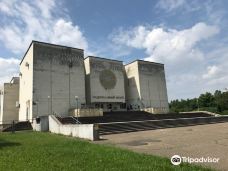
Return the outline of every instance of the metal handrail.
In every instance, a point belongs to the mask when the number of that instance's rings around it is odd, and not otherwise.
[[[73,119],[76,124],[81,124],[81,122],[77,119],[72,116],[69,116],[69,118]],[[63,117],[59,115],[55,114],[55,117],[57,117],[61,119],[63,119]]]
[[[81,124],[81,122],[77,119],[72,116],[69,116],[75,121],[76,121],[77,124]]]

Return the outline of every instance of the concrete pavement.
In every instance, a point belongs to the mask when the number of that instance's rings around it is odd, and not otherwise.
[[[106,135],[102,136],[103,140],[99,141],[96,141],[96,143],[103,144],[111,144],[115,145],[119,147],[126,148],[137,152],[151,154],[168,157],[169,158],[176,154],[182,156],[196,158],[205,157],[203,158],[211,157],[215,158],[219,158],[219,163],[204,163],[200,164],[220,170],[228,170],[228,123],[219,123],[217,124],[200,125],[194,126],[173,128],[153,130],[147,131],[135,132],[118,134]]]

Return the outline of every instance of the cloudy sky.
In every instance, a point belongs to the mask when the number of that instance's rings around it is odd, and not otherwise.
[[[90,54],[115,59],[122,60],[127,63],[135,59],[143,59],[151,61],[160,62],[165,64],[167,84],[169,100],[176,99],[196,97],[201,93],[208,91],[212,92],[217,89],[224,90],[228,85],[228,0],[152,0],[75,0],[5,0],[0,0],[0,80],[0,84],[9,81],[12,76],[17,76],[19,68],[18,65],[29,45],[32,40],[42,41],[86,49],[85,50],[86,55]]]

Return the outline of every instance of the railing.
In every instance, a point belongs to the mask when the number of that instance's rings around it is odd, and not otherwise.
[[[30,119],[25,119],[27,120],[8,120],[0,121],[0,126],[3,125],[8,125],[12,124],[12,122],[16,123],[21,122],[26,122],[27,121],[31,122],[34,120]]]
[[[75,117],[71,116],[71,117],[77,124],[81,124],[81,122],[77,119],[79,118],[76,119]]]
[[[82,123],[78,120],[79,119],[72,116],[63,117],[59,115],[56,115],[55,113],[55,117],[63,124],[67,124],[63,122],[69,122],[68,118],[69,119],[70,119],[71,122],[72,120],[73,124],[80,124]]]

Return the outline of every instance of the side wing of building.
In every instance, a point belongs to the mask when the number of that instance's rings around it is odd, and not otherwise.
[[[166,83],[164,66],[163,64],[155,63],[144,61],[139,61],[139,79],[140,83],[141,101],[143,106],[142,107],[147,109],[149,108],[153,108],[155,114],[156,113],[167,113],[169,109],[168,105],[168,101]]]
[[[11,124],[13,120],[16,121],[18,121],[19,117],[18,109],[16,106],[16,104],[19,100],[19,78],[15,77],[10,81],[12,82],[8,83],[4,83],[4,87],[2,92],[1,93],[1,107],[0,120],[0,124]]]
[[[138,66],[138,62],[134,62],[127,65],[125,65],[125,71],[126,75],[125,80],[126,78],[125,83],[126,97],[127,109],[129,110],[133,109],[137,110],[140,109],[140,100],[141,98],[139,74]]]
[[[144,61],[138,60],[126,65],[125,64],[126,78],[126,87],[127,105],[128,109],[133,110],[146,110],[152,113],[167,113],[169,109],[168,108],[168,101],[166,84],[164,68],[164,65],[162,64]]]
[[[76,103],[75,96],[77,96],[79,100],[79,104],[85,104],[85,78],[84,57],[83,50],[68,47],[52,45],[43,43],[35,42],[34,45],[34,63],[33,86],[33,118],[39,116],[54,114],[65,116],[67,116],[70,108],[76,108]]]

